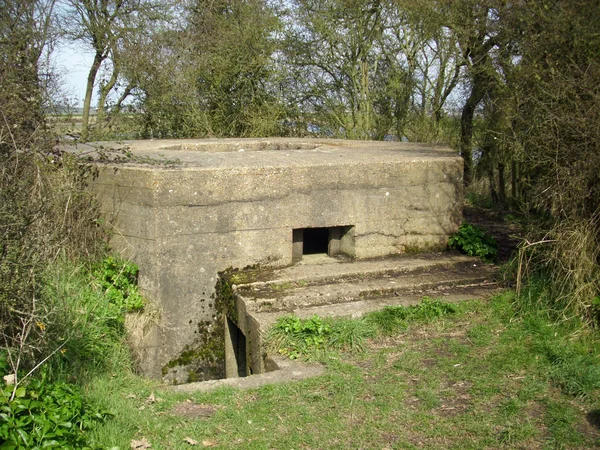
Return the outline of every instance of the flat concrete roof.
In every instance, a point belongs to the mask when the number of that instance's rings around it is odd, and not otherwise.
[[[110,158],[116,158],[121,151],[131,152],[138,160],[133,162],[120,161],[118,165],[144,166],[144,160],[168,163],[162,167],[212,169],[226,167],[269,167],[312,166],[381,163],[415,162],[458,158],[458,154],[447,146],[428,144],[378,141],[358,141],[327,139],[297,138],[251,138],[247,139],[193,139],[171,140],[142,140],[111,142],[98,142],[65,146],[62,148],[70,152],[97,158],[100,150],[106,152]],[[159,163],[154,169],[161,168]]]

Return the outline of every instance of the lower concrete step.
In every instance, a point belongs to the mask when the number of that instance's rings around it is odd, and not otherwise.
[[[479,281],[471,280],[472,282],[451,286],[439,286],[427,287],[421,286],[412,290],[395,291],[393,294],[364,299],[356,299],[338,303],[315,305],[308,305],[287,310],[257,310],[249,312],[252,320],[263,334],[267,332],[276,321],[282,316],[292,314],[304,319],[316,315],[322,317],[332,317],[359,318],[371,312],[383,309],[388,306],[406,306],[415,305],[422,301],[424,297],[435,298],[450,302],[457,302],[485,298],[501,289],[496,281],[485,280]]]
[[[438,253],[411,257],[407,256],[365,261],[340,261],[322,256],[304,259],[303,263],[270,272],[268,278],[239,284],[233,287],[236,300],[236,316],[233,320],[245,338],[247,345],[245,360],[251,373],[261,373],[266,371],[266,358],[262,346],[263,337],[280,316],[292,314],[305,318],[316,314],[323,317],[358,317],[386,306],[418,304],[424,297],[441,298],[451,302],[484,297],[499,289],[497,267],[483,263],[478,259],[455,254]]]

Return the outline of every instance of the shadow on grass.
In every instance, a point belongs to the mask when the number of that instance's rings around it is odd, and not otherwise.
[[[600,409],[595,409],[597,410],[593,410],[586,414],[586,418],[589,424],[596,428],[596,429],[600,429]]]

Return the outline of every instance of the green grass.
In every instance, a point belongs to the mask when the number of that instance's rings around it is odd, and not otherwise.
[[[267,337],[267,347],[270,352],[279,353],[292,359],[302,357],[309,361],[319,360],[325,362],[330,355],[340,350],[349,350],[353,352],[364,351],[366,340],[379,335],[389,335],[405,329],[408,323],[415,322],[425,322],[438,319],[445,315],[454,314],[457,310],[455,306],[449,303],[426,297],[418,305],[408,306],[388,306],[379,311],[373,312],[360,319],[332,318],[321,318],[316,316],[306,319],[301,319],[293,315],[281,317],[274,326]]]
[[[61,260],[47,270],[43,295],[45,301],[44,305],[49,311],[45,323],[40,322],[40,326],[46,334],[46,341],[56,347],[61,346],[60,351],[46,363],[48,375],[54,379],[73,381],[107,371],[121,370],[130,366],[130,353],[125,341],[125,332],[124,319],[125,303],[117,304],[106,295],[106,289],[84,266],[76,266],[66,260]]]
[[[89,385],[87,395],[99,408],[115,412],[115,417],[95,427],[92,438],[102,448],[130,448],[130,440],[146,438],[154,449],[180,449],[193,448],[185,438],[198,442],[196,448],[285,449],[396,449],[597,448],[600,444],[600,430],[585,417],[591,414],[598,416],[600,401],[598,369],[600,365],[600,343],[596,337],[580,329],[576,332],[568,324],[556,325],[537,313],[519,316],[514,315],[511,293],[484,302],[467,302],[455,305],[452,314],[422,313],[411,310],[412,317],[399,322],[396,315],[387,312],[383,321],[370,318],[371,323],[387,324],[391,314],[397,327],[365,336],[361,330],[369,320],[331,322],[331,335],[339,334],[341,345],[321,354],[327,369],[325,375],[314,379],[246,391],[225,388],[206,394],[175,394],[157,384],[129,375],[106,376]],[[360,335],[361,347],[351,347]]]

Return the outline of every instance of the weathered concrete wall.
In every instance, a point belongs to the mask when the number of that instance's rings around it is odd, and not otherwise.
[[[292,230],[302,228],[353,226],[355,258],[370,258],[416,250],[444,247],[448,236],[460,225],[462,196],[462,160],[447,148],[402,143],[325,140],[264,139],[260,140],[138,141],[128,143],[131,152],[141,158],[156,157],[180,161],[175,165],[130,163],[102,165],[95,187],[102,200],[104,210],[117,229],[112,244],[140,265],[140,287],[162,310],[159,322],[137,331],[142,372],[154,377],[164,376],[182,382],[191,379],[209,379],[222,375],[222,345],[214,337],[224,334],[212,300],[218,270],[261,263],[280,267],[292,263]]]

